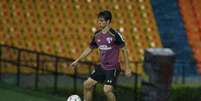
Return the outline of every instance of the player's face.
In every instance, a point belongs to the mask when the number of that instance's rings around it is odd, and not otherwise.
[[[109,26],[109,21],[105,21],[105,19],[101,17],[99,17],[98,20],[98,27],[102,29],[106,27],[108,24]]]

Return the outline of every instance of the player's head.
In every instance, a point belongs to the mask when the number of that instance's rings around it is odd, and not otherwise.
[[[103,28],[110,24],[112,19],[112,15],[110,11],[106,10],[99,12],[98,17],[98,24],[100,28]]]

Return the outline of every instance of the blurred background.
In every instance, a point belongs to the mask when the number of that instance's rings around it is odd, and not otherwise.
[[[121,74],[118,80],[115,91],[118,101],[140,101],[140,90],[143,71],[144,51],[147,48],[171,48],[176,54],[176,61],[174,68],[173,79],[171,93],[171,101],[201,101],[201,77],[200,79],[201,70],[201,0],[0,0],[0,93],[0,101],[51,101],[55,100],[60,101],[65,101],[68,96],[74,94],[82,95],[82,83],[88,76],[99,61],[98,50],[80,62],[79,68],[74,72],[70,69],[70,63],[79,56],[84,49],[87,48],[93,34],[96,30],[97,14],[101,11],[106,9],[111,11],[113,16],[112,23],[113,28],[121,32],[126,42],[129,54],[129,63],[132,70],[133,76],[129,78]],[[94,99],[101,101],[105,99],[102,89],[102,85],[98,84],[94,90]],[[122,67],[124,62],[121,54]]]

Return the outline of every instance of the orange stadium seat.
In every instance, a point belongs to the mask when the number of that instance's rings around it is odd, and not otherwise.
[[[185,0],[179,0],[179,5],[181,9],[180,9],[184,20],[186,31],[187,29],[188,35],[187,34],[189,42],[189,43],[193,50],[194,56],[195,58],[198,62],[198,70],[201,70],[201,65],[199,65],[200,63],[201,57],[200,59],[201,54],[201,50],[200,46],[201,40],[201,29],[200,25],[201,26],[200,16],[201,12],[200,14],[200,8],[201,6],[199,4],[201,1],[197,0],[191,0],[193,1]],[[201,71],[199,71],[200,72],[201,74]]]

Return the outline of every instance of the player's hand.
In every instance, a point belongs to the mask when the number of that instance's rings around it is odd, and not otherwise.
[[[75,61],[69,65],[71,66],[73,70],[77,67],[78,63],[79,62]]]
[[[131,77],[132,75],[131,70],[130,69],[126,69],[125,71],[125,75],[128,77]]]

